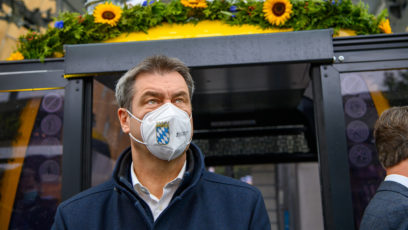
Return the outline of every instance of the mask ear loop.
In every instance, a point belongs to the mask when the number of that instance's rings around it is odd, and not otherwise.
[[[146,145],[144,142],[140,141],[137,139],[129,132],[129,136],[135,141],[142,144]]]
[[[126,108],[127,113],[133,118],[141,123],[143,122],[135,116],[128,110]],[[141,144],[147,145],[143,142],[141,141],[140,141],[137,139],[129,132],[129,136],[135,141]],[[130,127],[130,122],[129,125]]]
[[[133,118],[141,123],[142,123],[142,120],[139,119],[135,116],[128,110],[126,108],[127,113]]]

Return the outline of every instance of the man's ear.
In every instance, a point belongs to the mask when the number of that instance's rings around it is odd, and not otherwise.
[[[118,111],[118,116],[121,126],[123,132],[125,133],[129,133],[130,131],[130,120],[129,114],[128,114],[126,109],[124,108],[119,108]]]

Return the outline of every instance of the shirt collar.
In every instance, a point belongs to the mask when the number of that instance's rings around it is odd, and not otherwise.
[[[403,185],[404,186],[408,188],[408,177],[403,176],[398,174],[390,174],[385,177],[384,181],[391,181],[396,182]]]
[[[170,184],[172,185],[177,183],[178,184],[180,183],[183,178],[184,174],[185,174],[187,161],[185,161],[183,166],[176,178],[171,181],[170,182],[166,184],[166,186]],[[143,188],[145,188],[140,182],[137,177],[133,169],[133,163],[132,161],[130,169],[131,173],[131,179],[133,187],[136,189],[137,186],[139,186]]]

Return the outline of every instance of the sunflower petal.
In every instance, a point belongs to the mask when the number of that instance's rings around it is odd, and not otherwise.
[[[120,7],[107,2],[106,3],[96,6],[93,13],[94,18],[94,22],[97,23],[108,24],[112,26],[116,26],[117,23],[121,17],[122,11]]]
[[[264,2],[263,9],[265,19],[273,25],[284,25],[287,20],[290,19],[292,11],[292,5],[289,0],[267,0]]]

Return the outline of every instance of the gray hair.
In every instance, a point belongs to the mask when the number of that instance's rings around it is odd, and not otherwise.
[[[402,107],[393,107],[383,112],[375,124],[374,131],[374,136],[380,162],[384,168],[388,168],[396,165],[402,161],[408,158],[408,106],[404,106]]]
[[[137,76],[144,73],[157,73],[161,75],[165,73],[178,72],[184,79],[187,85],[189,92],[190,99],[192,98],[194,91],[194,82],[187,66],[177,58],[172,58],[162,55],[156,55],[147,58],[138,65],[126,72],[118,81],[115,92],[116,100],[119,107],[122,108],[131,109],[131,104],[134,94],[134,82]]]

